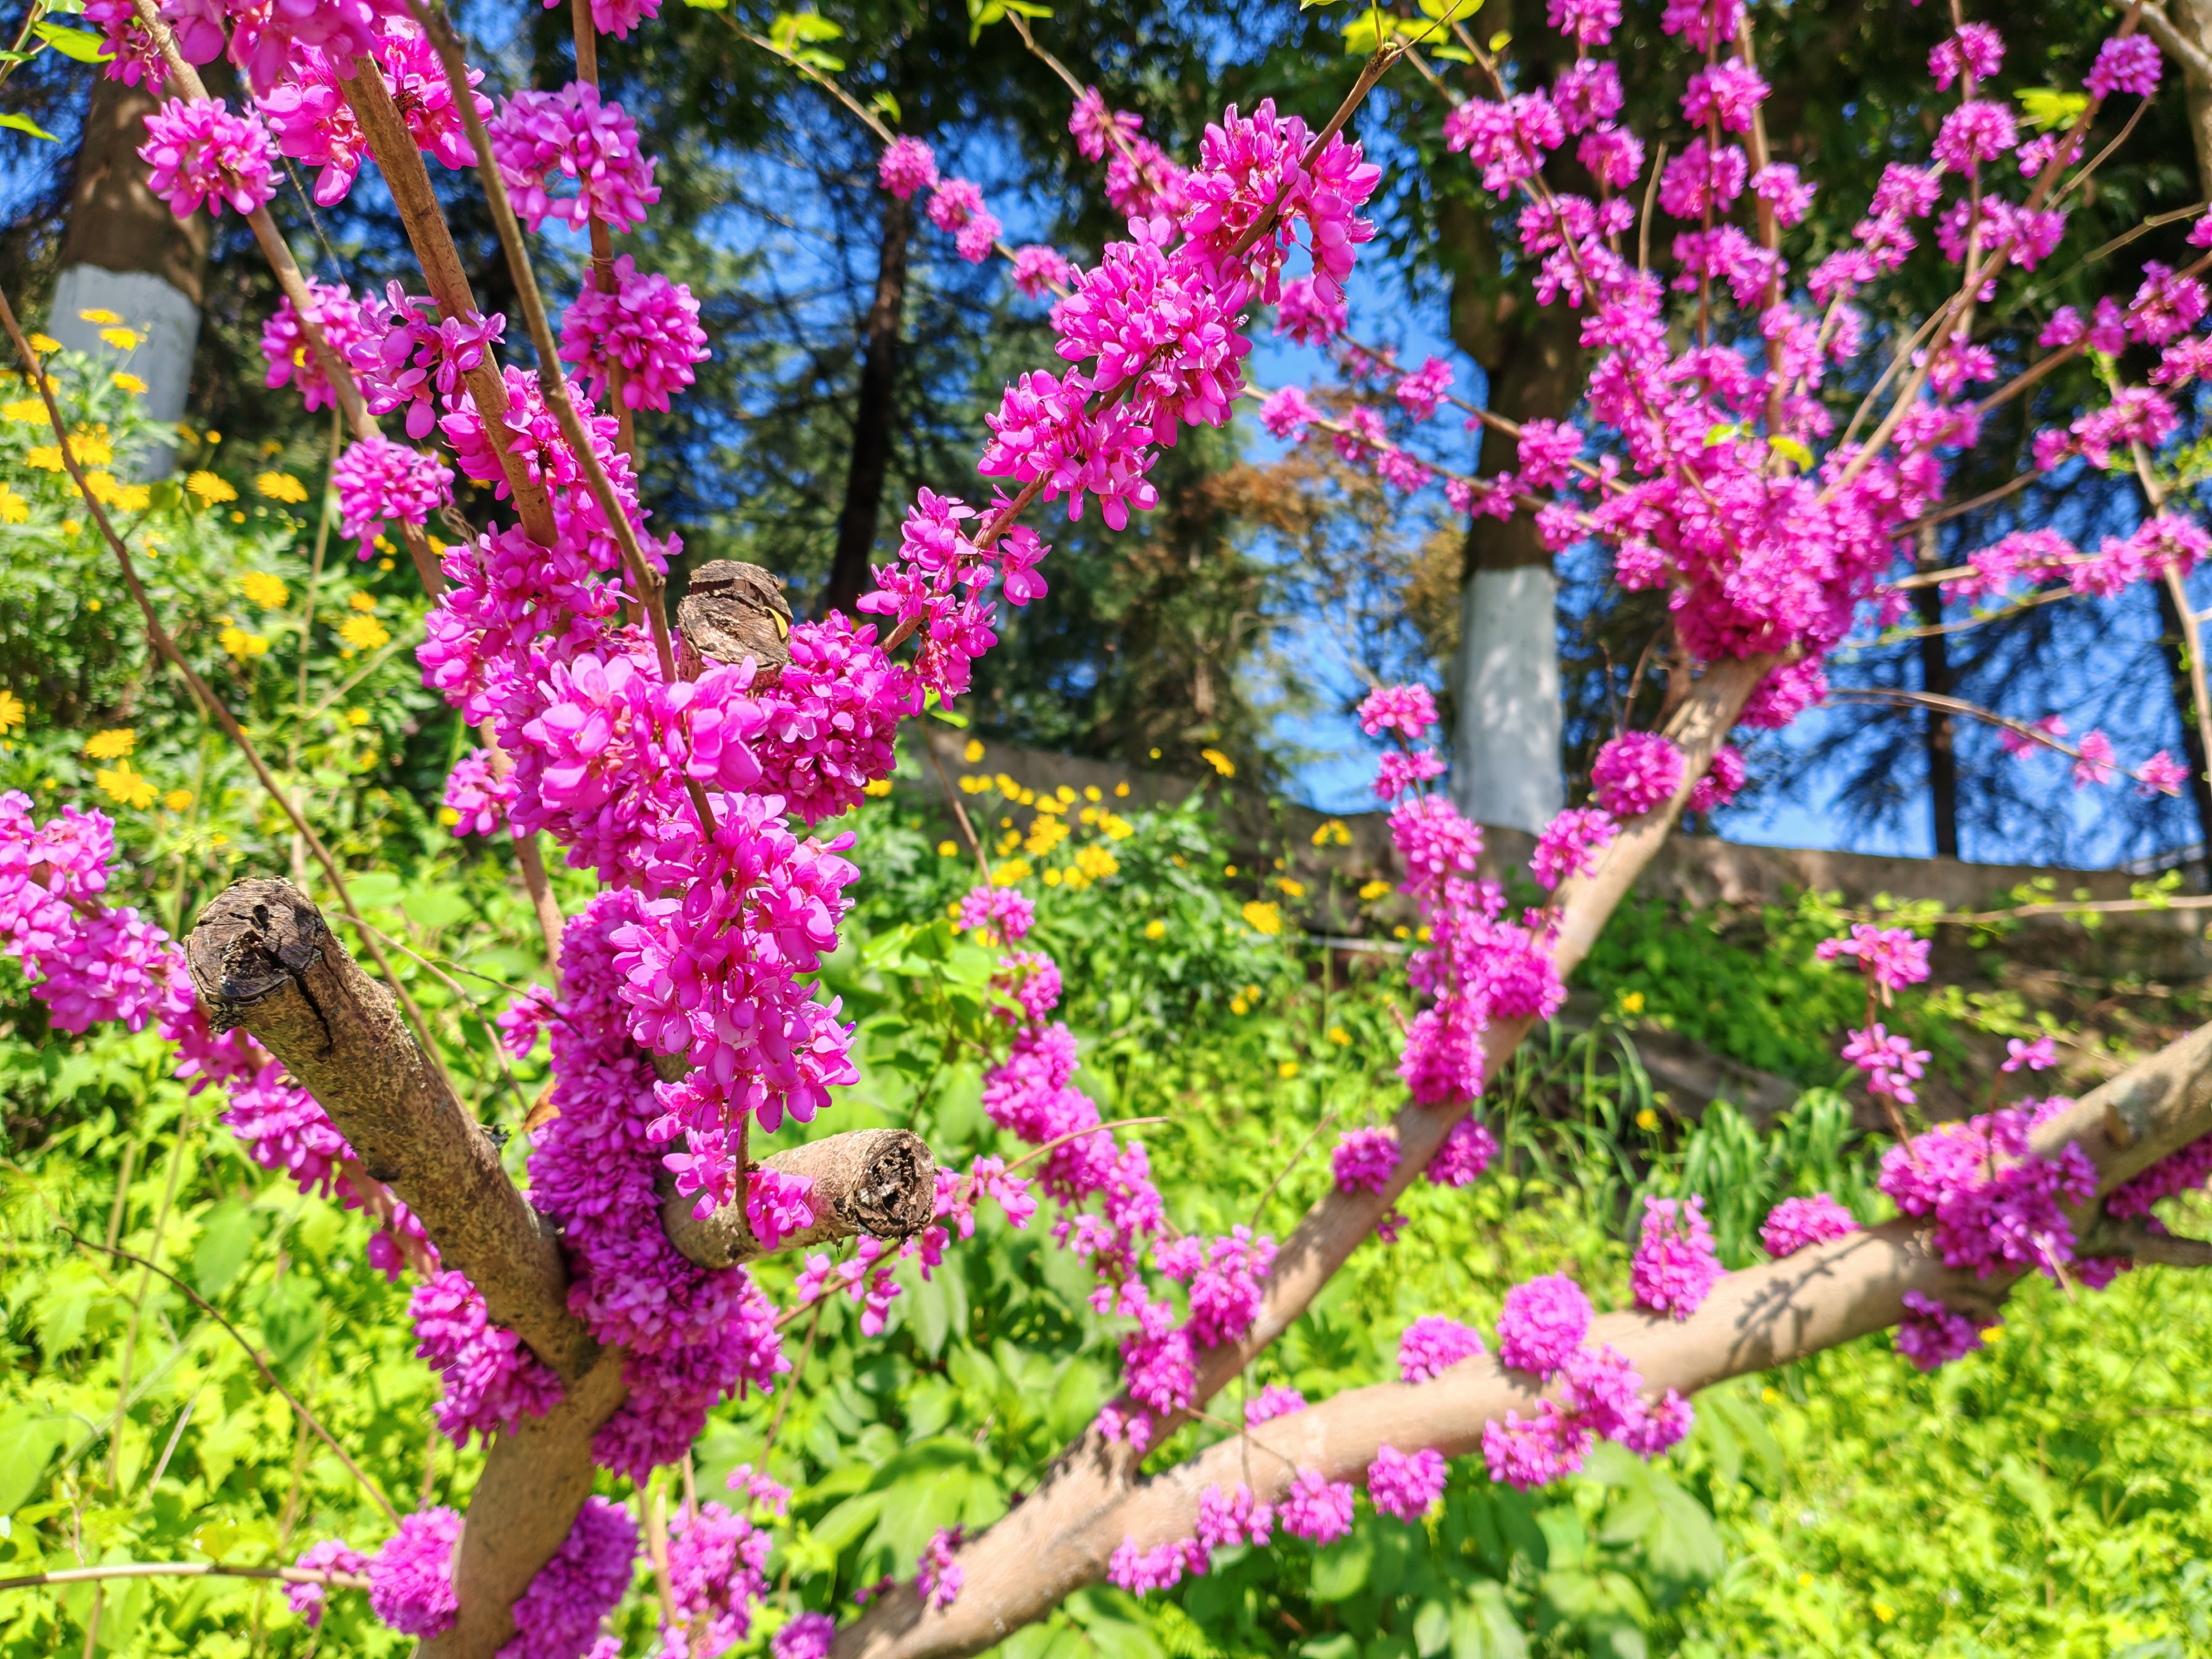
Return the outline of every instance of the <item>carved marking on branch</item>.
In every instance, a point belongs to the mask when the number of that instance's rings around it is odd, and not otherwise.
[[[934,1212],[935,1162],[922,1138],[905,1129],[876,1129],[834,1135],[762,1158],[761,1165],[814,1182],[808,1199],[817,1221],[804,1231],[782,1235],[776,1249],[790,1250],[861,1234],[902,1241],[927,1227]],[[742,1200],[724,1206],[703,1219],[693,1216],[696,1197],[677,1194],[665,1176],[662,1183],[664,1230],[674,1248],[697,1265],[711,1269],[746,1262],[769,1253],[751,1231]]]

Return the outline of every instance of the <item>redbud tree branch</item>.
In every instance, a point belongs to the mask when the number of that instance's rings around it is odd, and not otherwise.
[[[966,1586],[951,1609],[925,1612],[909,1583],[893,1589],[839,1634],[834,1659],[932,1659],[979,1651],[1045,1613],[1071,1590],[1103,1577],[1108,1556],[1132,1528],[1129,1505],[1159,1483],[1138,1484],[1136,1455],[1093,1428],[1060,1453],[1030,1497],[960,1553]],[[1436,1107],[1407,1104],[1393,1121],[1400,1161],[1381,1192],[1329,1190],[1278,1251],[1255,1320],[1241,1340],[1206,1351],[1197,1358],[1194,1406],[1201,1408],[1289,1328],[1426,1166],[1472,1100]],[[1692,789],[1774,659],[1711,664],[1678,709],[1667,733],[1686,757],[1683,781],[1668,803],[1626,823],[1590,873],[1563,884],[1557,896],[1558,933],[1553,955],[1564,978],[1583,958],[1601,928],[1678,822]],[[1534,1024],[1525,1019],[1494,1023],[1483,1037],[1486,1074],[1497,1077]],[[1361,1408],[1347,1405],[1331,1422]]]
[[[1231,1437],[1152,1480],[1103,1486],[1079,1463],[1064,1458],[1030,1498],[959,1557],[964,1575],[960,1597],[944,1613],[923,1613],[909,1590],[848,1629],[836,1650],[842,1659],[951,1659],[989,1647],[1047,1613],[1071,1591],[1103,1578],[1111,1553],[1127,1538],[1146,1549],[1194,1534],[1202,1492],[1249,1482],[1257,1500],[1279,1500],[1297,1470],[1315,1469],[1328,1480],[1361,1482],[1382,1446],[1462,1456],[1480,1449],[1484,1426],[1510,1410],[1531,1414],[1544,1389],[1487,1354],[1460,1364],[1426,1384],[1382,1383],[1350,1391],[1269,1424],[1265,1448]],[[1686,1395],[1735,1376],[1771,1368],[1892,1326],[1902,1318],[1908,1290],[1978,1310],[2001,1301],[2010,1282],[1981,1284],[1948,1271],[1921,1240],[1917,1222],[1897,1221],[1726,1277],[1696,1313],[1679,1322],[1634,1310],[1601,1316],[1589,1337],[1621,1350],[1654,1394],[1671,1388]],[[2212,1024],[2108,1081],[2034,1136],[2035,1151],[2048,1157],[2071,1141],[2097,1164],[2100,1195],[2212,1129]],[[2203,1265],[2212,1253],[2196,1241],[2165,1241],[2184,1246],[2164,1253],[2185,1265]],[[1050,1516],[1046,1528],[1018,1525],[1033,1514]]]

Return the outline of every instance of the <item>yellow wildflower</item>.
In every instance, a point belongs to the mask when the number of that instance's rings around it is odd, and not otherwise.
[[[1219,750],[1212,748],[1208,748],[1201,750],[1201,756],[1223,778],[1234,777],[1236,770],[1235,763]]]
[[[1116,784],[1113,791],[1114,795],[1117,798],[1127,798],[1130,792],[1130,787],[1126,781]]]
[[[1089,879],[1103,881],[1119,872],[1118,860],[1107,850],[1094,844],[1083,846],[1075,854],[1075,865]]]
[[[1358,890],[1358,896],[1361,900],[1370,902],[1381,898],[1391,891],[1391,884],[1386,880],[1376,878],[1364,883]]]
[[[946,839],[938,843],[937,851],[939,857],[955,857],[958,855],[959,848],[955,842]]]
[[[1058,787],[1054,793],[1056,798],[1063,805],[1073,803],[1077,798],[1076,793],[1073,787],[1063,784]]]
[[[20,524],[27,521],[29,515],[29,507],[27,501],[3,483],[0,483],[0,523]]]
[[[1282,929],[1282,920],[1279,909],[1274,903],[1254,901],[1243,905],[1241,913],[1245,922],[1257,933],[1271,937],[1279,934]]]
[[[63,471],[64,464],[59,446],[38,446],[27,451],[24,458],[26,465],[35,469],[58,473]]]
[[[1277,1069],[1279,1077],[1284,1080],[1292,1079],[1297,1074],[1298,1070],[1297,1062],[1290,1059],[1279,1062]]]
[[[459,823],[460,816],[458,811],[451,807],[441,807],[438,814],[439,822],[443,825],[449,828]]]
[[[357,728],[368,725],[371,716],[366,708],[356,708],[346,710],[345,719],[349,726]]]
[[[1148,940],[1156,941],[1164,937],[1167,931],[1166,924],[1162,920],[1155,919],[1147,923],[1144,930],[1144,937]]]
[[[269,499],[289,504],[298,504],[307,500],[307,489],[299,480],[287,474],[276,471],[265,471],[257,475],[254,481],[257,490]]]
[[[1658,1127],[1658,1115],[1653,1109],[1647,1107],[1639,1110],[1635,1120],[1636,1125],[1638,1128],[1647,1132],[1654,1130]]]
[[[27,398],[9,402],[0,407],[0,418],[14,424],[40,425],[47,423],[47,416],[43,402],[37,398]]]
[[[971,794],[981,793],[993,787],[988,778],[973,775],[963,774],[958,780],[958,786],[962,793]]]
[[[1644,994],[1640,991],[1628,991],[1621,994],[1619,999],[1619,1006],[1623,1014],[1630,1016],[1640,1015],[1644,1010],[1646,1004]]]
[[[1048,867],[1042,872],[1042,881],[1048,887],[1058,887],[1065,879],[1069,885],[1079,888],[1088,885],[1087,882],[1081,879],[1073,871],[1065,872],[1059,867]]]
[[[98,770],[95,775],[95,783],[112,801],[140,810],[150,805],[155,797],[154,785],[135,771],[125,759],[116,769]]]
[[[211,446],[219,445],[222,441],[222,434],[218,432],[210,429],[204,435],[205,441]]]
[[[80,319],[98,326],[118,325],[124,321],[123,316],[112,311],[104,308],[82,309],[79,313]]]
[[[1098,820],[1099,828],[1111,839],[1117,841],[1126,839],[1133,833],[1133,826],[1127,820],[1110,812],[1102,812]]]
[[[1058,815],[1064,813],[1066,810],[1065,804],[1054,796],[1046,796],[1039,799],[1036,804],[1037,811],[1042,813]]]
[[[1339,1047],[1349,1047],[1352,1042],[1351,1035],[1340,1026],[1332,1026],[1326,1033],[1327,1040]]]
[[[42,332],[35,332],[29,337],[27,342],[34,352],[42,355],[52,354],[62,349],[59,342]]]
[[[1764,1386],[1761,1390],[1761,1398],[1764,1403],[1770,1405],[1777,1404],[1781,1401],[1781,1395],[1771,1386]]]
[[[1024,850],[1034,857],[1041,857],[1049,853],[1068,836],[1069,830],[1066,823],[1057,818],[1040,816],[1033,824],[1024,843]]]
[[[174,813],[181,813],[188,810],[192,804],[193,797],[190,791],[180,788],[170,791],[161,799],[166,809]]]
[[[357,615],[348,619],[337,630],[340,638],[356,651],[374,650],[388,643],[392,636],[387,629],[374,617],[367,615]]]
[[[1096,786],[1086,786],[1082,793],[1085,800],[1095,804],[1103,800],[1103,792]]]
[[[992,882],[994,886],[1007,887],[1016,885],[1032,873],[1032,867],[1026,860],[1014,859],[1000,864],[992,871]]]
[[[1871,1602],[1871,1609],[1877,1620],[1886,1624],[1893,1621],[1897,1615],[1894,1608],[1884,1602],[1878,1600]]]
[[[1801,1571],[1797,1574],[1797,1583],[1803,1588],[1810,1588],[1814,1583],[1814,1575],[1808,1571]]]
[[[1007,775],[1002,772],[995,775],[994,781],[1001,794],[1011,799],[1018,799],[1023,787]]]
[[[223,627],[218,636],[219,643],[227,653],[241,660],[249,656],[265,654],[270,646],[266,637],[249,633],[234,624]]]
[[[240,591],[249,601],[264,609],[279,609],[288,602],[289,591],[285,583],[276,576],[264,572],[254,571],[240,577],[238,585]]]
[[[1232,999],[1230,1006],[1231,1011],[1235,1016],[1243,1017],[1249,1012],[1249,1006],[1241,995]]]
[[[115,374],[112,378],[113,385],[128,394],[143,395],[149,389],[148,383],[139,377],[126,372]]]
[[[980,740],[971,738],[963,748],[963,757],[964,763],[971,765],[980,763],[985,757],[985,747]]]
[[[1019,830],[1010,830],[1000,838],[995,849],[1001,857],[1010,854],[1020,846],[1022,838]],[[1002,819],[1002,823],[1009,822]]]
[[[1234,878],[1238,873],[1238,866],[1233,864],[1230,864],[1224,866],[1224,873],[1226,878]]]
[[[349,596],[348,603],[351,609],[364,613],[372,613],[377,609],[377,600],[374,595],[364,591],[355,592]]]
[[[1395,927],[1392,930],[1393,937],[1397,939],[1402,941],[1411,938],[1411,930],[1406,926],[1401,924]]]
[[[185,488],[204,503],[209,505],[235,501],[238,497],[236,489],[226,480],[210,471],[201,470],[191,473],[185,482]]]
[[[864,794],[870,797],[879,798],[890,794],[893,787],[892,779],[884,778],[870,781],[862,787]]]
[[[1302,883],[1290,878],[1278,878],[1276,884],[1279,890],[1287,897],[1295,899],[1304,896],[1307,890]]]
[[[148,486],[120,483],[106,471],[88,473],[84,481],[86,489],[96,501],[120,511],[133,512],[144,510],[150,506],[150,489]]]
[[[140,340],[137,331],[126,326],[103,327],[99,337],[103,342],[115,349],[125,351],[134,350]]]
[[[97,760],[113,760],[131,755],[135,749],[135,730],[131,728],[116,728],[97,732],[86,744],[83,751],[88,757]]]
[[[27,712],[26,705],[11,691],[0,689],[0,732],[4,732],[13,727],[26,724]]]

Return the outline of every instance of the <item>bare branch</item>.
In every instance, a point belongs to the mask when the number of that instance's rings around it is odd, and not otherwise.
[[[863,1234],[902,1241],[929,1224],[935,1206],[935,1162],[926,1142],[908,1130],[887,1128],[836,1134],[765,1158],[760,1166],[813,1182],[808,1200],[817,1219],[811,1228],[782,1236],[775,1249],[790,1250]],[[690,1261],[709,1270],[745,1262],[770,1253],[751,1231],[742,1200],[725,1206],[703,1218],[694,1217],[695,1198],[677,1194],[664,1176],[662,1220],[670,1243]]]

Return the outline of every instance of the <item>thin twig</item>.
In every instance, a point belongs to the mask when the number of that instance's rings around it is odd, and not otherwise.
[[[66,1569],[0,1579],[0,1591],[21,1589],[106,1580],[169,1577],[232,1577],[320,1585],[333,1589],[367,1589],[370,1583],[367,1575],[290,1566],[273,1567],[237,1566],[212,1562],[170,1562],[163,1563],[118,1563]]]

